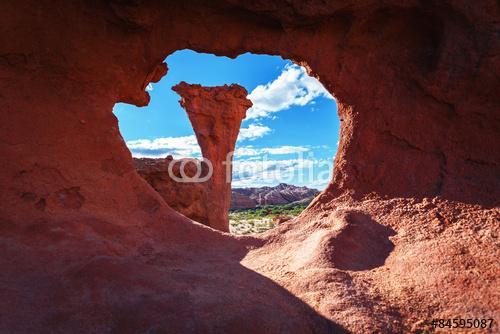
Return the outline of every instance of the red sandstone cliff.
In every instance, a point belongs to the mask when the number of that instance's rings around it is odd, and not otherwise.
[[[174,159],[171,155],[163,159],[134,158],[134,164],[137,171],[162,197],[170,207],[189,218],[201,223],[208,225],[207,216],[206,194],[209,190],[207,188],[208,182],[188,182],[184,179],[192,179],[198,176],[202,178],[207,176],[208,171],[206,167],[200,160],[194,159]],[[184,174],[181,173],[181,164],[182,168]],[[172,175],[177,179],[172,179]]]
[[[498,251],[500,180],[500,74],[499,3],[493,0],[474,3],[463,1],[246,1],[234,0],[155,2],[112,1],[108,2],[7,0],[0,2],[0,155],[2,159],[0,181],[0,333],[187,332],[391,333],[431,331],[430,318],[500,318],[497,294],[499,287]],[[337,99],[341,121],[341,138],[332,183],[300,217],[258,237],[233,237],[194,222],[175,212],[136,172],[111,110],[117,101],[142,105],[150,101],[145,86],[166,73],[165,56],[184,48],[232,57],[247,52],[279,55],[305,65]]]

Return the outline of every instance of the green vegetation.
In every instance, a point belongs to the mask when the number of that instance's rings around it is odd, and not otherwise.
[[[297,216],[306,208],[308,204],[292,204],[278,205],[273,205],[255,208],[247,209],[238,209],[230,211],[229,215],[231,219],[246,219],[269,218],[273,218],[277,216]]]
[[[296,204],[292,203],[291,204],[267,206],[248,209],[238,209],[230,211],[229,215],[231,232],[235,234],[242,234],[261,233],[275,227],[277,222],[280,220],[287,220],[297,216],[307,207],[307,203]]]

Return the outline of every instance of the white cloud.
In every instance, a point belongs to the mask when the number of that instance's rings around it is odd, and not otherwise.
[[[331,95],[321,84],[316,78],[309,76],[303,67],[296,65],[287,65],[279,77],[273,81],[266,84],[257,86],[247,97],[253,102],[253,107],[248,110],[247,115],[247,119],[268,117],[272,113],[287,109],[294,105],[304,106],[311,102],[316,98],[321,96],[333,99]]]
[[[236,150],[233,162],[233,187],[246,187],[270,185],[274,185],[282,182],[287,183],[297,183],[321,187],[327,184],[331,176],[331,169],[332,159],[314,159],[310,156],[304,157],[300,153],[311,151],[310,147],[285,145],[276,147],[259,147],[247,146],[241,147]],[[157,138],[153,140],[143,139],[128,141],[127,144],[133,156],[139,158],[143,157],[154,158],[164,157],[170,154],[176,158],[189,157],[201,157],[201,152],[194,135],[189,136]],[[268,155],[285,155],[288,154],[297,154],[294,158],[280,159],[267,159]]]
[[[325,189],[330,182],[330,179],[317,179],[319,180],[314,180],[314,181],[309,183],[308,186],[309,187],[317,189],[321,191],[321,190]]]
[[[170,154],[176,158],[187,157],[201,157],[201,150],[194,135],[189,136],[175,137],[167,137],[157,138],[153,140],[146,139],[142,139],[127,141],[126,145],[132,153],[133,156],[139,158],[145,157],[154,158],[164,157]],[[250,145],[237,148],[234,153],[234,158],[245,157],[255,157],[266,154],[273,155],[278,155],[297,154],[310,151],[310,147],[300,146],[291,146],[287,145],[275,147],[262,147],[258,148]]]
[[[133,156],[139,158],[143,157],[154,158],[164,157],[168,155],[172,155],[176,158],[189,157],[201,157],[201,151],[194,134],[188,136],[174,137],[162,137],[151,140],[147,139],[142,139],[127,141],[126,145],[132,153]],[[251,124],[246,128],[242,128],[240,131],[239,140],[254,140],[263,136],[272,131],[270,128],[266,126]],[[246,154],[250,156],[255,154]]]
[[[155,158],[164,157],[170,154],[176,158],[185,157],[201,156],[201,150],[194,135],[189,135],[191,136],[157,138],[153,140],[143,139],[128,141],[126,144],[134,157],[146,157]]]
[[[239,134],[238,139],[239,141],[250,140],[254,140],[263,136],[271,132],[271,128],[258,124],[251,124],[246,128],[241,128]]]
[[[252,146],[246,146],[240,147],[235,150],[235,157],[242,156],[253,156],[265,154],[276,155],[294,154],[306,152],[310,150],[308,147],[300,146],[290,146],[284,145],[286,146],[273,147],[255,148]]]
[[[312,169],[314,161],[306,159],[289,159],[287,160],[260,160],[256,161],[252,160],[241,160],[233,162],[233,179],[232,183],[233,187],[251,187],[276,184],[284,182],[285,183],[291,183],[294,179],[303,178],[307,175],[312,173]]]
[[[305,152],[309,151],[309,148],[302,146],[280,146],[282,147],[268,148],[264,148],[264,153],[273,154],[277,155],[278,154],[291,154]]]
[[[149,83],[146,87],[146,91],[153,91],[153,87],[151,83]]]
[[[235,149],[234,155],[235,159],[236,157],[249,156],[257,156],[261,154],[260,150],[251,146],[243,146],[245,147],[240,147]]]

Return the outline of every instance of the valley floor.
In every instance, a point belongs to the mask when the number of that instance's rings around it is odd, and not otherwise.
[[[230,223],[230,232],[233,234],[243,235],[248,234],[262,233],[275,227],[279,224],[297,217],[307,206],[307,204],[303,203],[298,204],[292,203],[291,204],[267,206],[258,208],[246,209],[240,209],[231,211],[229,215]]]

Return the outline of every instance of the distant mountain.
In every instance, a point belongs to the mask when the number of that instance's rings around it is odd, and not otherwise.
[[[274,187],[244,188],[240,188],[232,189],[231,209],[245,209],[268,205],[286,204],[296,202],[306,202],[321,193],[318,190],[305,187],[299,187],[292,185],[282,183]]]

